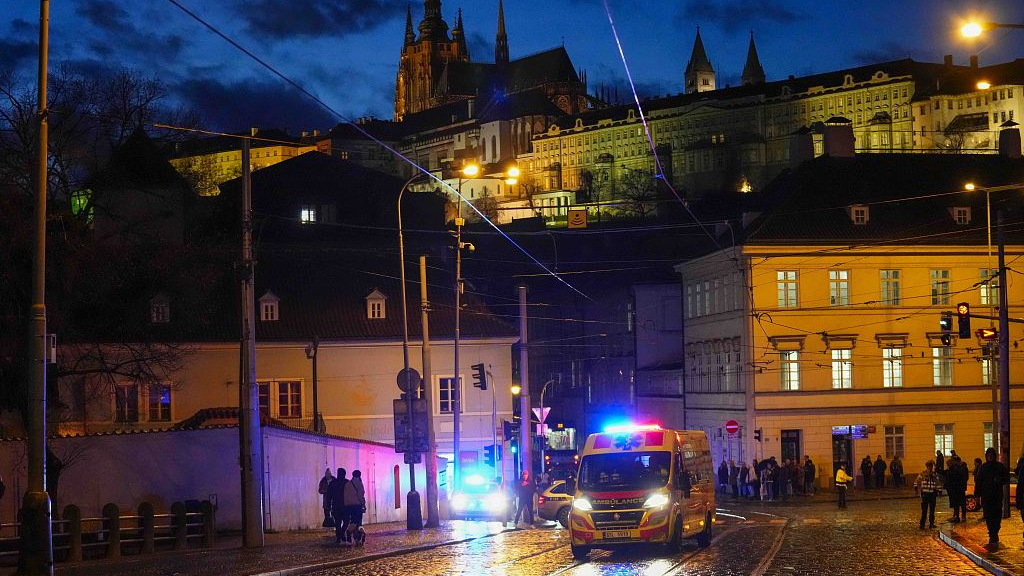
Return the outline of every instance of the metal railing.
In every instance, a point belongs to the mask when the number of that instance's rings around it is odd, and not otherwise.
[[[188,503],[174,502],[169,513],[156,514],[151,503],[143,502],[134,515],[123,515],[116,504],[105,504],[100,517],[82,517],[79,506],[71,505],[64,508],[61,518],[52,521],[53,546],[55,561],[80,561],[86,558],[119,558],[124,554],[148,554],[160,549],[182,550],[188,546],[190,540],[197,541],[204,547],[212,547],[215,542],[215,508],[210,501],[192,501]],[[0,535],[12,531],[14,536],[0,536],[0,562],[7,564],[13,559],[16,563],[20,552],[20,522],[0,524]]]

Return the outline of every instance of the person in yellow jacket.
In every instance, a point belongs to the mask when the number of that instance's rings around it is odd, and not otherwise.
[[[848,475],[845,469],[845,464],[842,464],[836,472],[835,483],[838,496],[838,507],[844,510],[847,506],[846,499],[849,482],[853,482],[854,478]]]

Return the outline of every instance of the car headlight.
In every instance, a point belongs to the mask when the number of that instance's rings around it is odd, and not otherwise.
[[[580,511],[589,511],[593,510],[593,507],[589,500],[585,498],[575,498],[573,501],[572,507]]]
[[[644,508],[659,508],[669,503],[669,499],[668,496],[662,493],[656,493],[649,496],[643,504]]]
[[[484,501],[484,506],[488,511],[499,512],[505,509],[506,505],[505,499],[500,494],[490,494]]]
[[[456,494],[452,499],[452,507],[457,510],[461,510],[466,508],[468,504],[468,499],[465,495],[461,494]]]

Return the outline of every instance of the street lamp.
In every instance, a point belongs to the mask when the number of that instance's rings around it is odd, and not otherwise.
[[[312,390],[313,412],[313,421],[312,428],[314,432],[322,432],[326,431],[320,425],[321,420],[318,408],[318,381],[317,362],[319,342],[318,336],[314,336],[312,342],[306,346],[305,351],[306,357],[312,361]]]
[[[1008,29],[1024,29],[1024,24],[1008,24],[989,22],[968,22],[963,25],[960,30],[962,36],[972,38],[980,36],[983,32],[999,28]]]
[[[460,318],[462,285],[461,270],[461,253],[464,248],[475,250],[472,244],[461,242],[461,230],[465,220],[461,217],[462,191],[463,176],[473,178],[480,173],[480,166],[473,161],[465,165],[459,170],[457,208],[455,222],[456,256],[455,289],[454,352],[454,364],[452,398],[453,426],[453,451],[454,455],[453,470],[453,485],[457,491],[461,486],[460,440],[461,436],[460,424],[461,408],[460,345]]]
[[[988,81],[982,80],[978,82],[977,82],[976,86],[978,90],[988,90],[991,86],[991,85]]]

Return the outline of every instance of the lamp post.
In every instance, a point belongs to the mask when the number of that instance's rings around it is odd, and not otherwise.
[[[977,37],[986,31],[996,29],[1024,29],[1024,24],[1009,24],[989,22],[968,22],[963,25],[960,30],[962,36],[970,38]]]
[[[315,335],[311,343],[306,346],[305,351],[306,357],[312,361],[312,391],[313,413],[313,419],[312,430],[315,432],[321,432],[325,431],[321,427],[318,406],[318,378],[317,363],[319,342],[319,338]]]
[[[986,281],[986,295],[989,311],[989,316],[993,316],[995,311],[991,288],[992,262],[992,239],[990,193],[990,188],[981,188],[985,192],[986,204],[987,253],[986,269],[988,277]],[[993,443],[998,446],[999,414],[999,404],[996,383],[992,378],[992,358],[991,349],[989,345],[989,369],[987,373],[988,382],[985,383],[991,387],[992,399],[992,419]],[[967,183],[964,188],[968,191],[975,191],[978,187],[973,183]]]
[[[461,384],[460,369],[461,297],[462,289],[461,266],[461,255],[463,248],[474,249],[471,244],[461,242],[461,230],[464,223],[461,213],[463,176],[474,177],[479,174],[480,168],[477,164],[471,163],[464,166],[458,173],[458,188],[457,209],[455,221],[456,230],[455,235],[456,259],[455,281],[454,354],[454,365],[451,395],[453,418],[453,488],[458,491],[461,487],[461,464],[460,460],[461,420]]]

